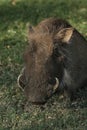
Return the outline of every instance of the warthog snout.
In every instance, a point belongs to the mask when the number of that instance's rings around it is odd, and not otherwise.
[[[33,103],[36,104],[40,104],[38,105],[46,103],[47,99],[53,95],[57,90],[59,85],[59,80],[56,76],[53,80],[51,78],[48,82],[49,90],[48,88],[47,92],[44,93],[44,91],[42,91],[36,87],[33,91],[33,94],[31,90],[30,89],[31,93],[29,91],[30,95],[31,96],[28,95],[29,100],[28,98],[28,100]],[[17,83],[18,81],[18,85],[24,92],[28,86],[28,80],[26,80],[25,73],[25,68],[23,68],[19,76],[18,75]],[[47,85],[45,83],[41,85]],[[35,95],[36,93],[36,97]]]

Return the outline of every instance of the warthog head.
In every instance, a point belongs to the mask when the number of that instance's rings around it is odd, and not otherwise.
[[[61,46],[66,46],[66,42],[67,44],[72,35],[73,30],[72,28],[66,21],[58,19],[53,18],[49,18],[41,22],[35,27],[29,26],[29,37],[28,35],[29,41],[29,45],[26,49],[25,53],[24,54],[24,58],[25,66],[22,71],[18,78],[18,82],[21,87],[24,91],[27,96],[29,101],[33,103],[40,104],[42,104],[46,102],[58,89],[59,84],[61,81],[63,74],[63,63],[65,59],[64,54],[63,56],[61,50],[59,49],[63,47]]]

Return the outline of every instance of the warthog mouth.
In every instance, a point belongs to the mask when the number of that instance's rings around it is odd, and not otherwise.
[[[24,82],[22,77],[24,76],[22,75],[21,73],[18,77],[17,81],[18,85],[22,90],[23,91],[24,91],[24,87],[28,86],[26,85],[28,84]],[[56,76],[55,78],[55,82],[56,81],[55,85],[53,87],[53,92],[51,93],[55,93],[57,91],[59,84],[59,80]]]

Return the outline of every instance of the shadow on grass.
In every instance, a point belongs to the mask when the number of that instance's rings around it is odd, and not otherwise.
[[[76,12],[81,8],[83,8],[83,3],[80,2],[79,4],[77,3],[81,0],[77,1],[75,1],[75,0],[71,2],[72,1],[66,1],[58,0],[60,1],[56,0],[55,1],[55,2],[52,0],[45,1],[43,0],[31,0],[33,1],[29,0],[30,1],[26,0],[21,0],[23,1],[19,1],[15,6],[12,5],[8,2],[5,3],[5,2],[0,5],[0,19],[2,23],[2,24],[11,23],[14,21],[19,20],[19,21],[22,20],[23,22],[27,22],[28,21],[34,24],[38,23],[41,19],[48,17],[54,17],[54,16],[62,18],[66,18],[66,19],[70,17],[74,18],[77,17]],[[81,14],[79,14],[80,16],[81,18]]]
[[[51,2],[45,2],[45,4],[42,0],[42,2],[31,1],[29,2],[25,1],[27,2],[22,1],[22,2],[17,3],[16,6],[12,6],[10,3],[4,4],[0,6],[0,15],[2,18],[2,22],[12,22],[16,20],[29,21],[35,24],[38,22],[37,19],[38,21],[38,17],[49,17],[52,13],[54,9],[55,9],[57,5],[56,5]]]

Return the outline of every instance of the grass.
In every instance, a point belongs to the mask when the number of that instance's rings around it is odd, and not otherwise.
[[[22,58],[23,52],[27,44],[27,31],[26,24],[29,22],[34,25],[38,24],[37,23],[45,18],[52,17],[59,17],[67,20],[84,35],[85,38],[87,38],[87,4],[86,0],[72,0],[74,1],[68,0],[47,0],[16,0],[16,5],[12,5],[10,0],[0,0],[0,130],[87,130],[87,91],[82,92],[80,93],[81,99],[77,99],[76,102],[72,103],[72,104],[65,101],[66,100],[57,95],[55,95],[49,100],[45,106],[35,106],[31,104],[27,103],[25,97],[23,93],[18,87],[16,82],[18,74],[23,66],[23,60]]]

